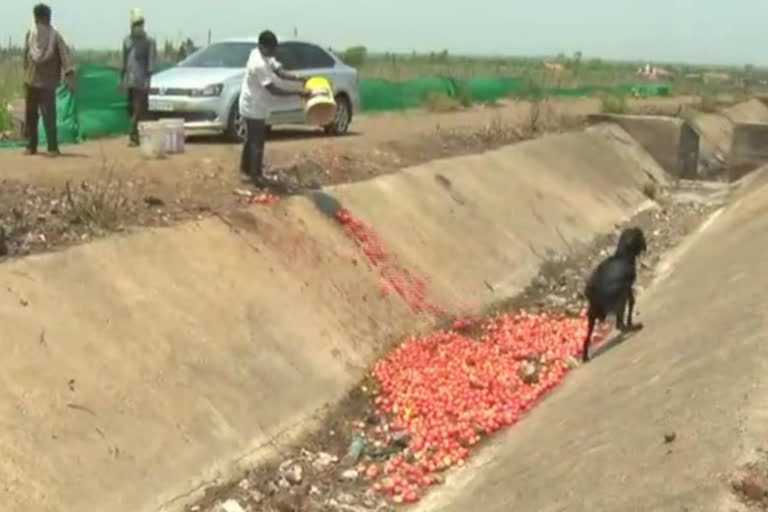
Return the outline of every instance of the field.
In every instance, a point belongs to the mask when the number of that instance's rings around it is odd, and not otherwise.
[[[21,94],[22,82],[21,67],[15,58],[11,58],[4,55],[0,55],[0,132],[10,128],[11,120],[11,115],[7,107],[10,102]]]
[[[362,45],[339,52],[344,60],[359,69],[363,78],[374,78],[399,81],[432,76],[448,76],[461,80],[476,77],[516,77],[542,88],[554,88],[594,86],[600,87],[643,81],[636,73],[643,63],[606,61],[596,58],[583,58],[578,52],[572,56],[561,55],[549,58],[495,57],[483,58],[451,55],[446,52],[399,54],[371,54]],[[670,74],[663,80],[672,85],[672,94],[705,96],[723,92],[747,96],[750,88],[762,82],[763,71],[748,66],[727,68],[693,66],[682,64],[663,66]],[[0,133],[10,129],[11,119],[6,105],[19,98],[22,92],[21,55],[20,48],[0,50],[0,110]],[[112,51],[83,50],[75,53],[77,62],[87,62],[117,66],[119,62],[119,53]],[[432,110],[452,109],[461,106],[456,102],[445,102],[443,98],[428,98],[424,106]],[[162,53],[162,60],[168,65],[176,53],[172,44],[168,43]],[[622,99],[610,98],[606,100],[606,110],[621,110],[623,103]],[[462,97],[460,103],[466,106],[472,103],[472,97]]]
[[[760,313],[739,317],[759,287],[740,289],[760,254],[735,245],[766,226],[742,221],[758,209],[730,209],[722,218],[753,227],[745,233],[714,225],[714,240],[697,235],[695,250],[673,249],[726,202],[730,184],[687,182],[662,170],[653,144],[641,144],[613,122],[585,128],[599,111],[723,121],[703,132],[698,164],[710,176],[727,170],[717,151],[732,134],[736,110],[702,117],[696,112],[718,93],[749,95],[755,70],[668,66],[669,98],[614,86],[641,81],[635,64],[563,56],[548,58],[479,58],[434,54],[372,55],[359,46],[341,53],[362,72],[363,85],[449,75],[450,97],[417,97],[412,106],[357,117],[347,137],[327,137],[316,127],[275,127],[264,152],[267,169],[281,171],[303,196],[283,200],[250,183],[238,168],[243,145],[211,136],[190,136],[184,152],[150,159],[118,132],[62,147],[62,158],[26,155],[13,139],[0,153],[0,255],[4,292],[0,306],[8,377],[0,404],[15,414],[0,426],[0,472],[14,477],[1,493],[7,508],[100,511],[172,510],[198,493],[180,495],[192,481],[209,489],[187,512],[299,511],[394,512],[393,505],[425,499],[420,510],[538,510],[585,495],[583,510],[657,509],[661,499],[691,498],[696,483],[722,487],[736,447],[764,397],[756,395],[764,339],[742,340],[762,326]],[[613,232],[632,224],[648,233],[647,259],[638,267],[639,315],[645,330],[595,347],[595,362],[576,370],[586,324],[580,317],[584,277],[614,245]],[[0,129],[11,125],[6,105],[21,96],[21,62],[17,51],[0,54]],[[535,86],[490,100],[457,94],[461,86],[510,76]],[[212,460],[229,461],[245,445],[251,456],[238,460],[254,469],[217,488],[202,471]],[[78,51],[77,62],[116,65],[115,52]],[[116,79],[91,85],[85,68],[79,90],[116,93]],[[756,100],[738,108],[742,114],[768,121],[767,106]],[[532,416],[525,412],[573,370],[568,382]],[[710,321],[695,325],[673,305],[682,304]],[[72,112],[87,120],[88,97],[82,94]],[[699,276],[715,266],[724,278],[709,285]],[[490,435],[517,422],[514,437]],[[768,502],[768,470],[757,495]],[[746,475],[734,489],[751,497]],[[308,435],[295,438],[289,423],[300,424]],[[428,332],[432,327],[453,326],[453,331]],[[606,484],[590,495],[599,476]]]

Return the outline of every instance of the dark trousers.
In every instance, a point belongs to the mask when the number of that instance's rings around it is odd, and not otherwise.
[[[38,125],[40,113],[42,114],[48,149],[51,153],[59,151],[58,142],[56,120],[56,112],[55,89],[42,88],[26,85],[25,88],[25,126],[27,141],[27,149],[33,153],[37,152],[38,142]]]
[[[241,171],[253,177],[261,177],[263,174],[263,161],[266,133],[265,119],[253,119],[245,118],[247,135],[243,145],[241,157]]]
[[[127,93],[127,106],[130,117],[130,126],[129,137],[130,141],[139,144],[139,139],[138,126],[139,122],[147,119],[148,111],[148,103],[149,91],[146,89],[132,88],[128,88]]]

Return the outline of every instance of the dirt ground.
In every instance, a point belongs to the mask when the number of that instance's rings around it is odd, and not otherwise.
[[[43,156],[24,156],[18,149],[0,152],[0,258],[50,250],[135,226],[160,225],[240,207],[254,201],[261,193],[246,182],[238,171],[240,147],[213,137],[198,137],[188,141],[185,153],[158,160],[146,160],[122,138],[99,140],[66,147],[62,157],[54,159]],[[586,115],[600,110],[598,99],[551,100],[535,106],[525,102],[515,102],[448,113],[407,112],[361,116],[353,122],[350,135],[331,139],[309,129],[276,129],[267,145],[266,164],[278,168],[303,186],[322,186],[358,181],[438,158],[483,151],[548,132],[574,129],[581,126]],[[680,111],[680,105],[694,103],[694,98],[633,99],[630,103],[631,112],[674,115]]]
[[[189,140],[186,153],[161,160],[147,161],[122,138],[91,142],[65,148],[63,158],[25,157],[18,151],[0,152],[0,260],[62,247],[138,226],[163,225],[247,206],[262,193],[243,181],[237,169],[240,147],[211,137]],[[415,112],[360,117],[352,124],[353,134],[338,138],[326,138],[305,129],[276,130],[267,146],[267,165],[279,167],[303,184],[330,185],[363,180],[433,159],[483,151],[545,133],[580,128],[586,115],[599,111],[599,100],[588,99],[546,103],[537,110],[522,102],[444,114]],[[271,465],[262,468],[223,488],[212,489],[204,500],[190,510],[238,512],[237,508],[220,508],[231,498],[245,511],[353,510],[379,510],[389,507],[372,494],[352,462],[343,459],[354,435],[365,435],[384,419],[372,415],[368,393],[374,384],[368,381],[354,389],[340,406],[330,411],[326,426]],[[566,258],[548,263],[532,286],[519,298],[496,308],[506,310],[523,306],[571,311],[580,308],[580,289],[584,274],[614,241],[610,237],[596,241],[592,247],[575,248]],[[665,250],[696,225],[708,210],[700,205],[680,205],[660,197],[664,208],[647,212],[634,221],[645,227],[664,226],[649,239],[650,255]],[[681,104],[694,101],[690,97],[632,101],[631,108],[635,113],[676,114]],[[380,453],[365,452],[362,457],[383,457],[403,447],[384,446]]]
[[[328,411],[323,428],[282,453],[280,459],[263,466],[227,485],[209,489],[204,499],[190,508],[188,512],[265,512],[334,511],[360,512],[393,510],[393,506],[371,491],[363,472],[364,463],[379,461],[406,450],[408,440],[395,439],[389,446],[377,444],[375,431],[387,425],[387,418],[377,417],[371,406],[376,384],[367,378],[337,406]],[[656,202],[656,207],[645,210],[623,225],[617,225],[616,233],[629,225],[640,226],[648,237],[648,251],[639,268],[638,289],[648,285],[663,255],[674,247],[725,201],[728,189],[726,185],[681,182],[673,189],[648,191]],[[488,315],[503,311],[526,310],[543,310],[576,314],[583,304],[581,293],[584,276],[614,248],[617,239],[615,234],[599,237],[590,244],[580,247],[572,247],[568,254],[545,263],[537,276],[522,294],[488,309]],[[355,438],[364,439],[364,447],[359,457],[349,457]],[[637,317],[642,322],[642,312],[637,310]]]

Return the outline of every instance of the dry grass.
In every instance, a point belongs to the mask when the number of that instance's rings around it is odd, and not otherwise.
[[[441,92],[430,92],[425,99],[425,108],[432,112],[453,112],[461,109],[462,105],[458,99]]]
[[[127,199],[122,193],[120,184],[112,179],[107,179],[94,187],[83,181],[79,189],[73,189],[70,183],[66,183],[66,215],[70,224],[84,226],[95,231],[114,231],[122,229],[123,225],[122,215],[127,207]]]
[[[544,59],[507,57],[489,58],[454,56],[441,52],[439,53],[403,55],[388,54],[380,55],[368,55],[360,68],[363,77],[382,78],[398,81],[427,76],[449,76],[460,79],[482,76],[501,77],[522,77],[538,83],[551,83],[560,87],[578,86],[583,84],[598,85],[611,85],[623,81],[633,81],[637,65],[630,63],[608,63],[598,60],[578,65],[567,65],[567,59],[561,58],[566,64],[557,72],[546,67]]]
[[[142,224],[142,213],[161,215],[137,202],[136,198],[111,171],[93,181],[84,181],[76,184],[66,183],[66,187],[52,186],[35,186],[15,180],[4,180],[0,192],[0,258],[20,256],[75,244],[122,230],[128,225]]]
[[[65,186],[62,203],[64,207],[64,218],[69,224],[82,227],[96,233],[122,230],[125,224],[130,202],[122,181],[116,177],[114,163],[110,166],[104,158],[101,164],[103,172],[103,178],[94,183],[83,181],[75,188],[68,180]]]

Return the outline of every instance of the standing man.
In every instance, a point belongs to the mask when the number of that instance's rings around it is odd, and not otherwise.
[[[130,119],[129,146],[137,146],[139,142],[138,123],[147,118],[150,81],[151,75],[154,70],[156,59],[156,45],[154,39],[148,36],[145,31],[145,18],[139,9],[133,9],[130,16],[131,28],[130,34],[125,39],[123,43],[122,56],[121,85],[127,89],[127,103]]]
[[[266,30],[259,35],[257,48],[252,51],[248,60],[239,99],[239,111],[246,125],[246,139],[243,146],[241,161],[241,171],[249,175],[257,185],[266,186],[278,184],[279,178],[276,173],[264,173],[263,168],[263,157],[266,134],[266,120],[270,112],[271,96],[296,96],[305,97],[307,93],[303,89],[299,91],[290,91],[280,88],[275,84],[276,72],[275,57],[278,45],[277,38],[273,32]],[[304,82],[302,78],[280,72],[284,76],[290,76],[292,80]]]
[[[63,38],[51,24],[52,13],[50,7],[44,4],[38,4],[33,8],[34,26],[26,33],[23,63],[25,92],[25,120],[27,140],[26,154],[32,155],[37,153],[39,115],[42,114],[49,155],[54,156],[60,155],[57,132],[55,92],[63,75],[69,89],[74,90],[74,69],[68,48]]]

